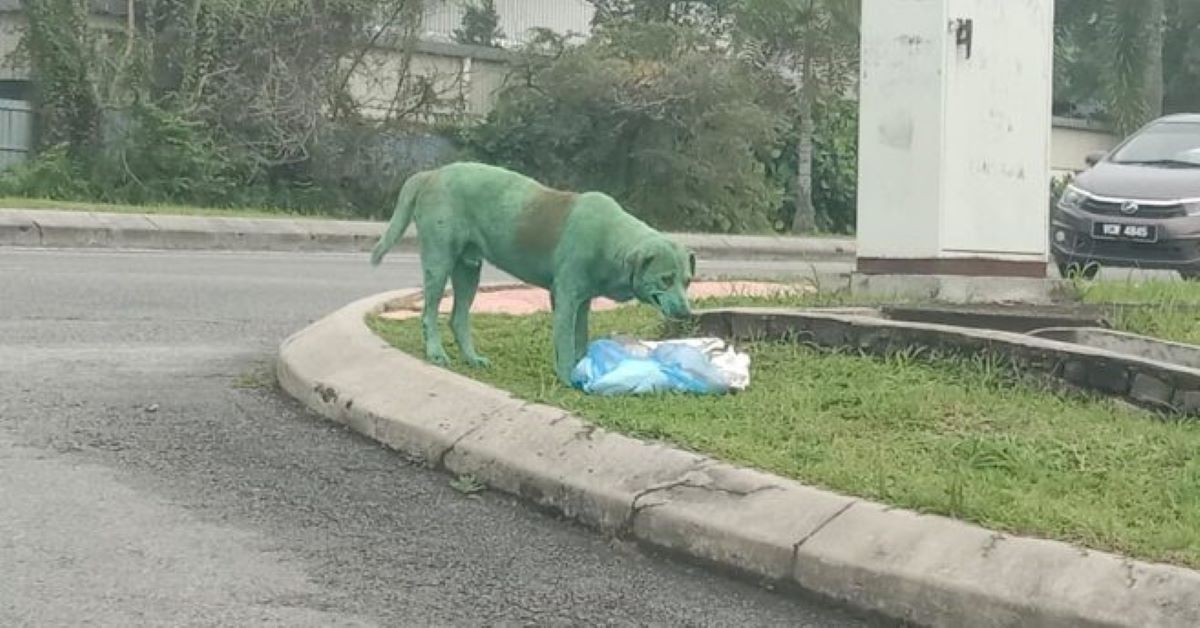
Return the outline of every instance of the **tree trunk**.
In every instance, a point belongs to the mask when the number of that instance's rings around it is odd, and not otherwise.
[[[802,81],[800,92],[800,123],[797,150],[797,168],[795,210],[792,226],[792,233],[810,233],[816,230],[815,208],[812,197],[813,147],[815,124],[813,119],[815,91],[811,49],[806,49],[803,62]]]
[[[1147,4],[1147,51],[1145,83],[1146,115],[1151,119],[1161,116],[1163,111],[1164,91],[1164,76],[1163,57],[1165,18],[1165,0],[1145,0]]]

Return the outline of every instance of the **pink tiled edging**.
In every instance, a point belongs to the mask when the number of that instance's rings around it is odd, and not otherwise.
[[[471,308],[473,313],[524,315],[550,310],[549,292],[541,288],[525,285],[482,287]],[[734,296],[764,297],[814,291],[813,287],[764,282],[734,281],[697,281],[690,286],[689,295],[692,300]],[[399,320],[418,317],[424,302],[418,298],[394,304],[381,317]],[[610,300],[601,298],[593,301],[592,310],[608,310],[630,304],[617,304]],[[453,301],[448,292],[440,303],[439,310],[443,313],[450,313]]]

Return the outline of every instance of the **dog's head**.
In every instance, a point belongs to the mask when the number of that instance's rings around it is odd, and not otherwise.
[[[630,286],[636,298],[641,302],[656,308],[667,318],[680,319],[688,317],[690,312],[687,290],[695,274],[695,256],[678,244],[665,238],[656,238],[635,249],[629,259]]]

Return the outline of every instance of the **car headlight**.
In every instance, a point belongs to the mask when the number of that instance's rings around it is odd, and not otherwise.
[[[1067,185],[1059,198],[1059,206],[1064,209],[1075,210],[1081,209],[1083,204],[1087,197],[1083,192],[1073,186]]]

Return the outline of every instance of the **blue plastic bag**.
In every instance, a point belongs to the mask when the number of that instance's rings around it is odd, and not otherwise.
[[[725,394],[730,388],[725,378],[702,351],[690,346],[674,344],[660,344],[652,351],[634,351],[638,347],[606,339],[591,342],[584,358],[573,369],[571,380],[573,385],[586,393],[605,396],[630,395],[671,392],[702,394]]]
[[[728,391],[728,384],[721,372],[716,369],[704,353],[692,346],[675,344],[662,344],[655,348],[649,357],[659,364],[676,390],[699,394],[723,394]]]

